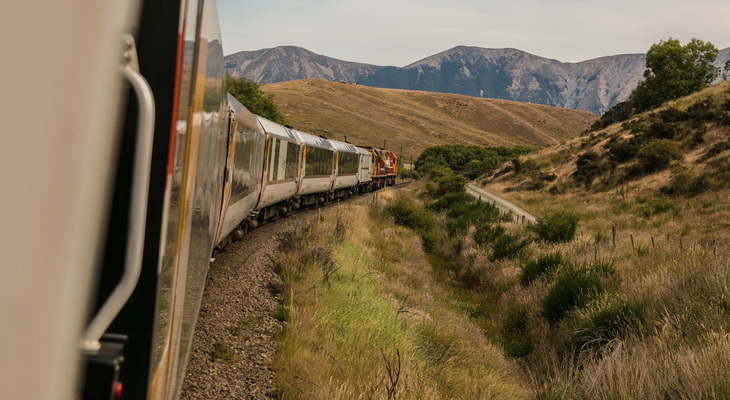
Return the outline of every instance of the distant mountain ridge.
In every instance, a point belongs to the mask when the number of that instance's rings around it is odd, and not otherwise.
[[[369,75],[382,68],[374,65],[343,61],[317,54],[302,48],[291,46],[280,46],[275,48],[252,51],[243,51],[225,57],[226,72],[235,77],[243,76],[258,83],[263,84],[311,78],[355,83],[360,76]]]
[[[233,76],[242,76],[260,83],[270,83],[311,78],[360,84],[374,87],[430,91],[541,104],[586,111],[600,115],[618,102],[625,101],[641,80],[645,67],[646,54],[628,54],[603,57],[576,63],[567,63],[534,55],[517,49],[493,49],[465,46],[458,46],[415,62],[404,67],[381,66],[343,61],[320,55],[299,47],[283,46],[251,52],[239,52],[226,57],[226,71]],[[721,67],[730,56],[730,48],[721,50],[715,64]]]

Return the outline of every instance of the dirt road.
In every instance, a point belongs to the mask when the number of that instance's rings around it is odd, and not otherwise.
[[[467,192],[473,196],[492,203],[504,211],[512,213],[515,219],[520,220],[524,220],[525,222],[534,223],[536,222],[536,217],[514,204],[496,195],[476,186],[471,183],[467,184]]]

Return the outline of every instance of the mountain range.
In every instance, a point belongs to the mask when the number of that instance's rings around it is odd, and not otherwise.
[[[517,49],[492,49],[464,46],[458,46],[415,62],[404,67],[382,66],[344,61],[317,54],[303,48],[290,46],[281,46],[257,51],[243,51],[225,57],[226,71],[234,77],[242,76],[261,84],[312,78],[359,84],[374,87],[429,91],[541,104],[586,111],[600,115],[617,103],[626,100],[641,79],[645,68],[646,54],[629,54],[608,56],[575,63],[567,63],[534,55]],[[722,66],[730,57],[730,47],[721,51],[714,65]]]

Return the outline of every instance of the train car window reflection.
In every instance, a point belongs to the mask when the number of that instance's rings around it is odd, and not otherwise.
[[[325,149],[310,147],[306,149],[306,157],[305,176],[328,176],[332,174],[333,158],[334,153],[332,151]]]

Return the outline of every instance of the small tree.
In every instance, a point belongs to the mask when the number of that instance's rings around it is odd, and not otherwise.
[[[243,77],[237,79],[227,74],[226,79],[227,89],[229,93],[239,101],[251,112],[266,118],[282,125],[287,125],[285,121],[273,99],[273,95],[264,93],[260,88],[258,84]]]
[[[575,214],[564,212],[559,212],[550,214],[543,218],[537,220],[536,224],[530,227],[538,236],[540,240],[552,243],[569,242],[574,239],[579,219]]]
[[[631,95],[629,101],[632,107],[640,112],[654,108],[667,101],[688,95],[709,86],[721,70],[713,65],[719,50],[710,42],[706,43],[698,39],[693,39],[683,47],[678,39],[671,39],[652,45],[647,54],[644,80],[638,86]]]
[[[639,149],[637,156],[641,172],[649,173],[659,171],[667,168],[673,160],[683,160],[683,154],[675,142],[665,139],[660,140],[653,140],[648,143]]]

